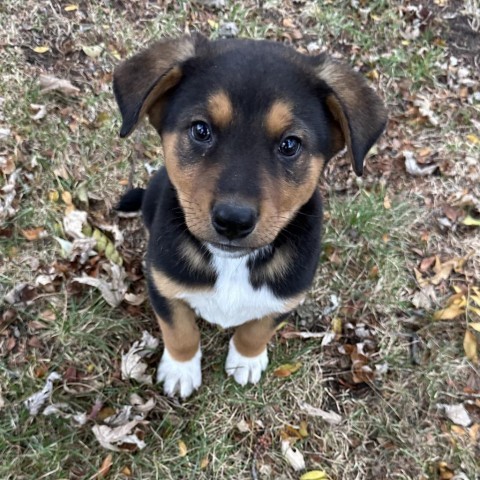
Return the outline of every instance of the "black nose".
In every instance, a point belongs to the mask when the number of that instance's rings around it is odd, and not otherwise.
[[[254,230],[257,218],[257,214],[255,210],[248,206],[237,205],[224,203],[220,203],[215,205],[212,211],[212,223],[216,232],[230,240],[243,238],[247,236]]]

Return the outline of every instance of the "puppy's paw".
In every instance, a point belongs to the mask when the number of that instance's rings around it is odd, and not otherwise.
[[[262,353],[255,357],[246,357],[239,353],[234,344],[233,339],[230,340],[229,350],[226,361],[225,368],[226,372],[230,377],[232,374],[236,382],[243,386],[249,383],[255,384],[260,380],[262,372],[265,370],[268,364],[268,359],[267,348]]]
[[[200,348],[191,360],[183,362],[173,359],[165,347],[157,372],[157,383],[163,382],[164,393],[169,396],[173,396],[178,393],[183,398],[190,396],[194,390],[198,389],[202,383],[201,362],[201,350]]]

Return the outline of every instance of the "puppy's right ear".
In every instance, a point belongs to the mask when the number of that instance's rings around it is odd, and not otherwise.
[[[145,50],[123,62],[115,69],[113,77],[113,91],[122,116],[122,124],[119,137],[126,137],[131,133],[149,110],[165,93],[179,82],[182,76],[182,63],[195,56],[199,45],[209,42],[206,38],[199,34],[195,34],[173,39],[166,39],[155,43]]]

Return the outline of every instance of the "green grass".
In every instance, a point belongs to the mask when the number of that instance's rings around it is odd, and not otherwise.
[[[317,277],[306,302],[289,321],[295,330],[317,332],[329,331],[335,318],[342,322],[343,333],[323,348],[320,340],[284,340],[280,331],[270,349],[270,365],[260,385],[242,388],[226,377],[223,368],[230,333],[202,324],[204,382],[201,390],[184,403],[165,399],[159,387],[118,380],[121,356],[144,331],[159,332],[146,303],[136,310],[109,307],[93,288],[75,289],[71,279],[83,270],[76,264],[58,278],[54,291],[42,291],[32,305],[0,306],[0,312],[14,308],[17,316],[11,325],[0,324],[0,394],[6,403],[0,413],[0,479],[93,479],[108,453],[94,438],[91,421],[81,427],[66,419],[29,415],[21,402],[44,386],[45,370],[65,373],[70,366],[78,371],[78,381],[56,384],[51,402],[66,402],[72,410],[90,412],[97,399],[116,410],[127,404],[132,393],[157,400],[144,429],[146,449],[135,453],[114,453],[109,479],[126,479],[122,471],[127,466],[135,478],[184,479],[252,479],[252,467],[261,479],[299,479],[280,454],[281,431],[306,420],[310,435],[296,444],[304,454],[308,469],[324,470],[333,479],[380,478],[438,480],[438,462],[445,461],[472,480],[478,469],[478,446],[472,445],[467,435],[456,434],[437,410],[436,403],[460,403],[471,397],[463,393],[478,368],[465,360],[462,344],[465,325],[456,321],[431,323],[431,312],[414,312],[410,300],[416,288],[412,269],[424,255],[461,256],[477,246],[474,230],[458,229],[446,233],[437,229],[435,213],[457,190],[473,191],[462,153],[474,156],[479,147],[466,142],[465,135],[475,130],[471,120],[478,117],[478,104],[463,102],[433,105],[442,122],[438,127],[416,125],[403,116],[407,107],[398,82],[411,80],[411,95],[444,93],[439,65],[450,52],[448,46],[435,46],[442,33],[434,22],[416,39],[406,43],[401,35],[408,23],[402,15],[403,2],[367,1],[370,13],[365,16],[348,1],[319,3],[308,1],[299,6],[281,0],[265,2],[261,9],[254,2],[229,3],[225,10],[202,10],[185,1],[164,4],[136,2],[127,5],[80,2],[77,13],[65,13],[64,4],[6,0],[0,7],[4,20],[0,26],[6,46],[0,47],[3,79],[0,94],[5,99],[0,127],[7,126],[14,132],[0,146],[0,156],[12,155],[20,171],[14,217],[2,219],[2,228],[13,228],[13,236],[0,236],[0,296],[21,282],[32,282],[61,256],[53,235],[63,237],[64,202],[50,200],[49,191],[70,192],[75,200],[81,188],[90,192],[90,221],[115,223],[109,212],[124,188],[132,158],[136,167],[135,183],[142,186],[148,180],[142,163],[161,164],[161,148],[153,129],[143,126],[127,140],[118,139],[120,120],[110,87],[115,50],[125,57],[146,45],[151,39],[199,29],[212,38],[218,37],[217,23],[236,21],[241,36],[279,40],[290,31],[281,20],[292,20],[304,37],[295,45],[304,49],[311,40],[367,71],[376,70],[380,75],[373,85],[389,102],[392,124],[371,162],[381,159],[394,163],[400,150],[429,146],[444,160],[455,159],[455,176],[415,180],[399,171],[380,181],[373,167],[360,188],[335,165],[328,182],[340,181],[344,195],[323,186],[325,202],[324,250]],[[340,348],[364,342],[369,353],[368,366],[388,364],[388,371],[367,384],[352,384],[352,361]],[[43,72],[69,79],[82,90],[75,98],[55,93],[41,94],[36,79]],[[120,252],[130,261],[142,262],[139,221],[121,221],[128,240]],[[301,401],[342,414],[342,424],[332,426],[299,410]],[[425,346],[421,365],[413,364],[409,347],[414,332]],[[50,236],[40,241],[26,241],[20,230],[43,225]],[[286,379],[272,375],[279,365],[299,361],[302,369]],[[81,45],[100,45],[107,49],[98,59],[91,60],[81,52]],[[469,263],[470,282],[479,285],[480,261],[475,255]],[[47,105],[47,116],[38,122],[32,121],[31,103]],[[34,328],[42,312],[48,309],[57,317],[42,329]],[[44,55],[32,53],[32,46],[47,44],[52,49]],[[340,304],[335,311],[324,314],[334,294]],[[439,303],[449,291],[446,283],[438,288]],[[160,356],[159,350],[148,364],[153,374]],[[252,428],[241,433],[236,425],[244,419]],[[432,233],[428,244],[418,238],[424,229]],[[180,458],[178,441],[186,443],[188,454]],[[370,331],[366,339],[358,336],[363,327]],[[0,189],[9,176],[0,174]],[[11,338],[17,343],[11,350],[6,347]],[[385,208],[385,196],[389,197],[392,208]],[[35,338],[41,347],[28,344]],[[38,261],[40,270],[30,267]]]

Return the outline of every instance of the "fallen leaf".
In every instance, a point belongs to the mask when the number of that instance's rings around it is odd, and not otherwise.
[[[416,160],[413,152],[406,150],[402,152],[404,156],[405,162],[406,171],[411,175],[416,176],[424,176],[431,175],[439,166],[435,164],[423,166],[419,165]]]
[[[12,156],[6,157],[0,156],[0,171],[4,173],[2,174],[8,175],[12,174],[15,170],[16,166],[14,160]]]
[[[59,91],[67,95],[72,95],[80,92],[79,88],[74,86],[70,81],[63,79],[50,75],[39,75],[39,83],[41,88],[40,93],[44,94],[45,93],[51,91]]]
[[[200,462],[200,469],[203,470],[207,468],[210,462],[208,455],[204,457],[203,457]]]
[[[281,334],[282,338],[289,339],[299,338],[303,339],[322,338],[326,335],[326,332],[301,332],[294,330],[293,331],[289,331],[281,332]]]
[[[126,466],[121,470],[121,474],[128,477],[132,476],[132,470],[127,466]]]
[[[47,112],[46,106],[45,105],[35,104],[30,104],[30,108],[35,112],[37,112],[35,114],[30,116],[31,120],[38,121],[42,119],[46,116]]]
[[[434,320],[452,320],[465,313],[465,309],[460,307],[460,306],[453,304],[448,307],[444,309],[442,309],[434,313],[433,316]]]
[[[102,53],[104,49],[103,46],[99,45],[96,45],[92,46],[82,46],[82,51],[89,57],[94,59],[99,57]]]
[[[467,226],[480,226],[480,219],[473,218],[472,216],[468,215],[460,222],[463,224]]]
[[[46,402],[50,398],[53,388],[53,383],[61,379],[61,375],[56,372],[53,372],[47,377],[45,385],[40,391],[32,395],[25,400],[24,403],[28,410],[31,415],[37,415]]]
[[[48,52],[50,49],[50,47],[45,45],[41,46],[38,46],[33,48],[33,51],[36,53],[42,54]]]
[[[305,461],[302,453],[296,448],[291,446],[290,442],[287,440],[282,440],[281,445],[281,450],[284,457],[287,462],[295,471],[299,471],[305,469]]]
[[[97,440],[104,449],[118,452],[123,451],[133,451],[145,448],[146,444],[137,434],[138,432],[134,429],[143,421],[139,420],[132,420],[123,425],[113,428],[107,425],[96,425],[91,429]]]
[[[27,229],[21,230],[22,235],[29,241],[34,241],[43,238],[47,237],[47,233],[43,227],[35,227],[37,228]]]
[[[124,297],[124,300],[128,303],[132,305],[136,306],[140,305],[145,302],[147,298],[145,294],[138,294],[138,295],[130,293],[126,293]]]
[[[466,430],[462,427],[457,425],[452,425],[451,427],[451,431],[458,435],[460,435],[462,436],[466,434]]]
[[[299,430],[298,430],[301,437],[303,438],[307,438],[309,435],[308,430],[308,426],[306,421],[301,421],[300,424]]]
[[[49,405],[43,410],[42,415],[47,416],[53,415],[58,418],[70,419],[71,418],[80,426],[85,425],[88,420],[86,413],[82,412],[71,412],[71,409],[69,405],[65,403],[56,403]]]
[[[338,335],[341,335],[343,330],[343,323],[341,318],[337,317],[336,317],[332,319],[331,323],[331,327],[333,332]]]
[[[478,332],[480,332],[480,322],[472,322],[474,323],[469,323],[468,326]]]
[[[184,457],[187,455],[188,451],[188,449],[184,441],[180,440],[178,443],[179,455],[180,457]]]
[[[332,411],[325,411],[319,408],[313,406],[305,402],[300,402],[298,407],[308,415],[315,417],[319,417],[331,425],[337,425],[342,422],[342,418],[339,414]]]
[[[419,267],[420,272],[424,273],[428,271],[434,264],[436,260],[436,257],[434,256],[429,256],[431,257],[423,258],[422,260]]]
[[[142,340],[134,342],[128,353],[122,355],[121,367],[122,379],[133,379],[141,383],[149,384],[153,383],[152,375],[148,375],[145,373],[148,367],[146,363],[142,361],[144,357],[147,357],[153,354],[159,343],[159,340],[151,336],[148,332],[144,331],[142,334]]]
[[[69,4],[64,7],[65,12],[66,11],[69,12],[78,10],[78,5],[76,4]]]
[[[387,195],[385,195],[383,203],[384,208],[387,209],[391,209],[392,205],[391,204],[391,200],[389,196]]]
[[[113,464],[113,458],[112,454],[108,454],[103,461],[101,466],[94,478],[101,479],[106,477],[110,470]]]
[[[313,470],[315,471],[311,471],[307,472],[300,477],[300,480],[321,480],[328,479],[328,478],[327,474],[323,471],[317,470]]]
[[[146,403],[139,395],[135,393],[132,393],[129,400],[130,400],[131,405],[133,406],[135,410],[145,415],[151,411],[155,406],[155,400],[152,396]]]
[[[276,377],[287,377],[298,371],[302,366],[302,362],[297,362],[292,364],[290,363],[284,364],[280,366],[274,370],[273,375]]]
[[[437,404],[437,408],[443,410],[448,418],[454,423],[463,427],[468,427],[473,423],[468,413],[463,404],[450,405],[446,404]]]
[[[72,205],[72,201],[73,202],[71,193],[67,191],[63,191],[61,194],[62,201],[68,206]]]
[[[104,264],[103,268],[106,272],[110,281],[92,277],[85,274],[81,277],[76,277],[72,280],[82,284],[86,284],[97,288],[106,302],[115,309],[123,301],[127,288],[125,281],[127,275],[124,268],[119,265],[114,263]]]
[[[478,361],[478,346],[476,337],[474,333],[467,329],[465,333],[463,344],[465,353],[468,359],[476,364]]]
[[[480,139],[477,135],[473,134],[469,134],[465,136],[470,143],[476,144],[480,144]]]
[[[451,466],[446,463],[448,462],[439,462],[438,467],[438,472],[440,476],[440,480],[450,480],[454,478],[455,474],[454,470]]]
[[[476,442],[480,437],[480,423],[476,423],[470,427],[468,431],[470,438],[472,442]]]
[[[236,427],[240,433],[246,433],[250,432],[251,429],[248,423],[243,419],[236,424]]]

